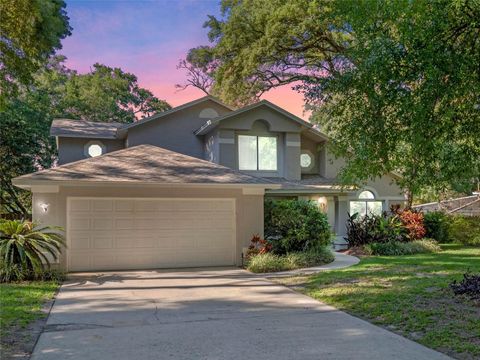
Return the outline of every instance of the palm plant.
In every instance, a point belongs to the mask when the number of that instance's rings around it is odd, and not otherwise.
[[[51,268],[50,259],[57,260],[61,252],[61,248],[65,243],[61,227],[41,226],[37,223],[28,221],[12,220],[0,221],[0,260],[3,268],[10,269],[15,269],[19,270],[25,274],[32,274],[36,272],[41,272]]]

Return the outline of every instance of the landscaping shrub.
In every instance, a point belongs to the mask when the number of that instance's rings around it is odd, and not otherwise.
[[[408,240],[413,240],[420,239],[424,237],[426,233],[424,225],[424,217],[423,213],[415,211],[409,210],[404,210],[397,213],[407,233]]]
[[[361,246],[372,243],[383,243],[395,241],[405,241],[407,234],[402,222],[396,214],[389,216],[385,214],[379,215],[370,214],[363,216],[359,216],[359,214],[350,215],[347,223],[347,235],[345,238],[349,247],[354,247]]]
[[[446,243],[451,241],[449,234],[449,229],[451,220],[449,216],[443,212],[439,211],[435,211],[433,212],[429,212],[424,214],[424,224],[426,233],[425,235],[426,237],[434,239],[440,243]]]
[[[365,252],[370,255],[396,256],[397,255],[411,255],[421,253],[431,253],[438,252],[441,250],[438,244],[434,239],[424,239],[420,240],[416,240],[409,242],[401,242],[395,241],[383,243],[373,243],[365,245],[364,248]]]
[[[480,274],[472,275],[468,273],[465,273],[461,282],[457,282],[455,279],[450,285],[450,287],[453,291],[455,295],[468,295],[471,299],[480,300]]]
[[[329,248],[323,248],[312,251],[292,253],[286,255],[287,264],[288,263],[292,269],[305,268],[324,264],[332,262],[335,258],[332,252]]]
[[[247,268],[250,271],[255,273],[272,272],[281,271],[289,269],[288,264],[285,257],[283,256],[276,255],[272,253],[265,253],[263,254],[258,254],[253,256],[248,259]]]
[[[267,199],[265,202],[265,239],[272,244],[272,249],[273,253],[280,255],[292,252],[308,251],[316,249],[320,249],[331,244],[332,236],[329,223],[326,215],[319,210],[317,204],[311,201],[299,200],[273,200]]]
[[[334,260],[334,256],[331,250],[325,247],[316,250],[304,252],[296,252],[285,255],[278,255],[271,253],[258,254],[250,257],[247,263],[247,269],[252,272],[256,273],[271,272],[284,271],[309,267],[316,266],[332,262]]]
[[[245,255],[247,260],[252,256],[259,254],[263,254],[271,251],[272,247],[270,243],[263,239],[257,234],[252,236],[251,242]]]
[[[456,216],[451,216],[451,222],[449,228],[449,235],[452,241],[466,245],[471,246],[480,246],[480,217],[459,215],[454,215]]]
[[[49,277],[51,273],[49,255],[52,259],[57,260],[60,253],[61,248],[64,244],[64,238],[59,232],[61,229],[54,227],[42,226],[28,221],[12,220],[0,221],[0,281],[4,282],[9,281],[38,279]]]

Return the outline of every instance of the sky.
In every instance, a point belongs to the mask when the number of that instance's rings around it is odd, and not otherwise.
[[[166,100],[173,106],[177,106],[205,95],[202,91],[192,88],[181,91],[175,88],[175,84],[184,84],[186,77],[185,72],[176,68],[180,59],[184,58],[190,48],[208,44],[207,30],[202,27],[208,15],[220,16],[219,0],[67,0],[67,10],[73,34],[62,41],[63,48],[59,52],[67,57],[67,66],[82,73],[89,71],[91,66],[97,62],[113,67],[118,67],[137,76],[140,86],[151,90],[158,98]],[[262,97],[305,119],[308,114],[303,111],[303,97],[291,89],[291,85],[269,91]]]

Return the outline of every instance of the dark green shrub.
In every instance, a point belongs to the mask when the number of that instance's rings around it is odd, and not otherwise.
[[[28,221],[12,220],[0,221],[0,281],[9,281],[37,279],[47,277],[50,272],[50,259],[57,260],[64,242],[64,237],[58,232],[62,230],[54,227],[42,226]]]
[[[445,243],[450,241],[449,232],[450,221],[451,221],[450,217],[443,212],[439,211],[429,212],[424,214],[424,224],[426,231],[426,237],[434,239],[441,243]]]
[[[292,252],[308,251],[316,249],[320,249],[331,244],[332,236],[329,223],[326,215],[320,211],[315,202],[300,200],[273,200],[267,199],[265,202],[265,239],[271,243],[273,253],[280,255]]]
[[[465,273],[462,280],[458,283],[455,279],[449,286],[453,291],[455,295],[464,295],[468,296],[473,300],[480,300],[480,274],[475,274]]]
[[[389,216],[385,214],[379,215],[370,214],[365,216],[359,216],[359,214],[350,215],[347,223],[347,235],[345,238],[349,247],[353,247],[360,246],[372,243],[383,243],[395,241],[408,241],[407,230],[403,225],[402,221],[396,214]]]
[[[399,242],[395,241],[383,243],[373,243],[365,245],[364,248],[365,252],[370,255],[394,256],[399,255],[411,255],[421,253],[432,253],[441,251],[441,249],[436,241],[432,239],[424,239],[420,240],[416,240],[409,242]]]
[[[449,228],[449,235],[452,241],[466,245],[471,246],[480,246],[480,217],[459,215],[454,215],[456,216],[451,216],[451,222]]]

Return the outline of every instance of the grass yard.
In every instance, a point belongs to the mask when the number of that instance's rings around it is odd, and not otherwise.
[[[11,352],[21,347],[23,341],[27,342],[32,340],[22,338],[27,337],[29,332],[25,333],[25,328],[34,321],[45,316],[41,310],[44,303],[48,300],[53,298],[59,286],[58,282],[50,281],[43,282],[26,282],[20,283],[0,284],[0,328],[1,350],[0,354],[4,356],[11,355]]]
[[[454,279],[461,280],[463,272],[469,270],[476,273],[480,273],[480,248],[468,248],[456,245],[444,245],[442,253],[405,256],[377,257],[364,257],[359,264],[347,269],[334,270],[307,277],[284,279],[280,281],[286,285],[292,286],[310,296],[347,312],[393,331],[427,346],[459,359],[480,359],[480,304],[467,298],[454,296],[448,285]]]

